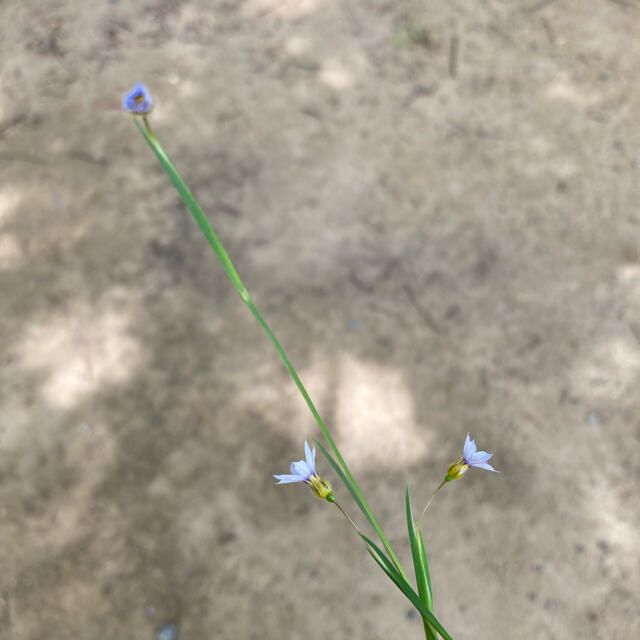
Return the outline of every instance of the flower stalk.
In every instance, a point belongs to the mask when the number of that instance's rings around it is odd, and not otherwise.
[[[433,499],[438,492],[447,482],[447,478],[445,478],[441,483],[434,491],[431,495],[424,507],[419,517],[416,529],[419,532],[421,529],[423,519],[426,512]]]
[[[316,497],[334,503],[365,544],[369,553],[387,575],[423,616],[426,640],[436,640],[436,633],[446,640],[453,640],[432,613],[431,588],[425,549],[420,530],[424,516],[434,497],[446,483],[462,477],[471,466],[496,471],[487,463],[492,454],[477,450],[474,442],[467,436],[462,457],[448,468],[445,478],[428,499],[416,526],[412,518],[407,488],[407,513],[411,543],[419,594],[412,588],[397,557],[374,516],[351,472],[297,373],[280,343],[256,307],[222,244],[202,210],[160,144],[152,129],[148,117],[154,106],[150,93],[142,83],[138,83],[123,98],[122,107],[134,116],[134,123],[152,150],[191,213],[217,258],[248,309],[271,341],[329,445],[330,452],[317,440],[314,440],[377,534],[383,547],[384,551],[364,534],[335,498],[331,484],[316,473],[315,460],[315,450],[305,441],[305,459],[291,463],[290,474],[277,475],[278,484],[299,482],[307,484]]]
[[[463,451],[463,455],[454,463],[449,466],[444,479],[432,494],[428,500],[420,515],[417,526],[417,530],[420,531],[424,516],[433,499],[440,489],[447,483],[453,480],[460,479],[471,467],[480,468],[498,473],[488,462],[493,454],[483,451],[478,451],[474,440],[470,440],[470,435],[468,432]]]
[[[154,104],[146,88],[142,89],[139,82],[123,99],[123,108],[134,115],[134,122],[154,153],[180,195],[243,301],[269,338],[277,351],[284,365],[306,403],[310,411],[328,443],[344,475],[347,489],[358,498],[357,503],[373,527],[394,565],[405,580],[406,574],[397,557],[370,508],[351,472],[295,369],[289,360],[282,346],[256,307],[222,244],[218,238],[207,218],[159,142],[150,125],[147,116]],[[139,106],[142,101],[134,102],[141,93],[149,97],[143,107]],[[143,116],[143,126],[138,119],[139,115]]]

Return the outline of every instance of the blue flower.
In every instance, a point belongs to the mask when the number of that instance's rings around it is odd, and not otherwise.
[[[469,434],[467,434],[462,457],[455,463],[450,466],[447,473],[446,480],[451,480],[460,478],[470,467],[474,467],[497,472],[492,466],[487,463],[493,454],[483,451],[478,451],[474,440],[471,440]]]
[[[151,95],[145,85],[139,82],[129,92],[124,95],[122,102],[122,107],[123,109],[132,113],[141,115],[148,114],[153,108],[153,101]]]
[[[283,475],[274,475],[274,477],[280,481],[276,484],[280,484],[298,482],[307,482],[310,477],[315,473],[315,446],[312,451],[305,440],[305,453],[306,461],[302,460],[296,462],[292,462],[290,466],[291,475],[287,474]]]
[[[320,477],[316,472],[315,465],[315,446],[312,450],[305,440],[305,456],[306,460],[302,460],[291,463],[290,468],[291,474],[277,475],[272,476],[277,479],[279,484],[302,482],[310,486],[315,495],[322,499],[327,499],[332,498],[332,488],[329,482]]]
[[[491,458],[493,454],[483,451],[478,451],[474,440],[470,440],[470,436],[468,433],[467,435],[463,451],[463,460],[471,467],[475,467],[497,472],[491,465],[487,464],[487,461]]]

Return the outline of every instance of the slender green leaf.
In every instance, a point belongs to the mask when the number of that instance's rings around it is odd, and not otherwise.
[[[418,591],[420,598],[429,611],[433,611],[430,579],[426,554],[422,540],[421,533],[419,541],[416,535],[415,523],[412,514],[409,490],[407,485],[406,492],[406,514],[409,537]],[[423,618],[427,640],[432,640],[436,637],[429,621]]]
[[[431,624],[423,617],[422,619],[423,623],[423,627],[425,632],[425,640],[438,640],[438,636],[436,632],[433,628]]]
[[[330,446],[348,481],[350,489],[358,498],[357,504],[368,511],[368,517],[400,573],[405,576],[404,571],[371,511],[361,491],[303,384],[280,343],[255,306],[246,288],[236,271],[234,266],[208,220],[166,153],[151,130],[141,124],[138,118],[134,116],[134,122],[144,137],[195,219],[210,246],[221,263],[228,276],[251,312],[272,342],[280,357]]]
[[[429,591],[429,596],[431,599],[431,603],[429,609],[433,611],[432,593],[431,586],[430,575],[427,556],[422,535],[420,531],[418,533],[419,541],[419,545],[422,563],[425,569],[427,580],[427,584]],[[435,632],[429,623],[423,620],[425,626],[426,640],[437,640]]]
[[[409,488],[407,485],[406,492],[406,516],[414,567],[418,589],[418,593],[428,609],[432,611],[432,603],[430,579],[426,562],[426,554],[422,553],[416,534],[415,525],[412,514],[410,500]]]
[[[430,606],[430,610],[433,610],[432,593],[428,560],[423,540],[422,533],[418,530],[418,539],[419,545],[420,559],[426,575],[426,580],[429,594]]]
[[[362,534],[361,536],[366,543],[370,554],[388,576],[419,612],[440,635],[445,640],[453,640],[452,638],[433,614],[427,607],[410,585],[399,573],[395,567],[385,555],[380,548],[375,545],[369,538]]]
[[[221,263],[231,281],[242,297],[248,296],[247,291],[224,248],[214,231],[211,225],[192,194],[153,134],[149,132],[140,123],[138,118],[134,116],[134,122],[142,134],[154,153],[196,221],[206,239]]]
[[[361,500],[360,495],[356,490],[353,481],[348,478],[336,461],[321,443],[317,439],[313,439],[336,473],[347,489],[358,506],[378,535],[390,558],[404,579],[406,579],[406,575],[403,570],[399,565],[396,556],[367,504]]]
[[[349,492],[356,503],[372,526],[375,528],[374,520],[369,509],[363,505],[349,480],[345,475],[341,468],[335,460],[322,444],[318,440],[314,438],[315,443],[333,468],[336,473]]]

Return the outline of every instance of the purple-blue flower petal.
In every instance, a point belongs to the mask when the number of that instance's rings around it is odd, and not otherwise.
[[[478,464],[470,465],[476,468],[479,468],[499,473],[499,471],[495,470],[492,466],[487,463],[476,463]]]
[[[477,466],[477,464],[487,462],[491,458],[493,454],[483,451],[478,451],[472,455],[469,458],[465,458],[465,461],[471,466]]]
[[[284,474],[285,475],[274,475],[273,477],[279,480],[277,484],[281,484],[299,482],[303,482],[307,479],[304,476]]]
[[[306,460],[293,461],[290,466],[290,474],[278,475],[272,476],[278,480],[278,484],[302,482],[307,482],[315,473],[315,447],[311,448],[305,440],[305,456]]]
[[[315,447],[311,451],[309,444],[305,440],[305,456],[307,465],[310,471],[310,475],[315,473]]]
[[[122,102],[122,108],[127,111],[137,114],[145,114],[150,112],[153,107],[153,100],[149,91],[143,83],[138,82],[129,92],[124,95]]]
[[[306,462],[302,460],[292,463],[290,469],[291,473],[302,476],[307,479],[313,472],[309,468]]]
[[[476,452],[476,448],[475,441],[470,439],[470,435],[468,432],[466,439],[463,451],[463,457],[467,460]]]
[[[463,459],[465,463],[471,467],[480,468],[492,471],[497,472],[491,465],[487,464],[487,461],[492,458],[493,454],[483,451],[478,451],[474,440],[471,441],[470,434],[467,434],[463,451]]]

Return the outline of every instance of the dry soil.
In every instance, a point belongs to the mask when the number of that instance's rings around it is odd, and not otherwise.
[[[278,640],[282,638],[404,640],[422,638],[421,621],[366,553],[341,514],[300,486],[275,487],[271,474],[284,472],[318,430],[273,349],[232,288],[183,205],[120,103],[122,94],[141,79],[156,97],[153,127],[212,221],[263,314],[284,344],[405,566],[411,566],[402,503],[407,483],[418,510],[460,452],[467,431],[489,452],[501,475],[475,470],[437,495],[425,523],[437,615],[457,640],[506,638],[624,640],[640,636],[639,524],[640,424],[640,88],[640,4],[635,0],[418,1],[400,0],[4,0],[0,5],[0,636],[1,640],[170,639],[170,622],[179,640]],[[366,525],[324,460],[318,464],[357,523]]]

